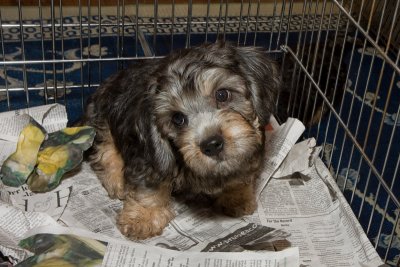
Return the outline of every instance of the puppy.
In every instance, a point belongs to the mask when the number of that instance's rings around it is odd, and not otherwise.
[[[124,200],[124,206],[117,219],[119,230],[130,239],[144,239],[160,234],[174,216],[170,203],[172,193],[190,197],[198,195],[206,196],[211,200],[215,209],[231,216],[237,217],[253,213],[256,207],[254,184],[260,173],[264,154],[264,127],[268,122],[275,105],[274,101],[280,82],[277,68],[261,49],[250,47],[238,47],[222,42],[178,51],[164,58],[141,62],[112,76],[99,87],[86,108],[86,123],[96,128],[97,134],[89,160],[110,196]]]

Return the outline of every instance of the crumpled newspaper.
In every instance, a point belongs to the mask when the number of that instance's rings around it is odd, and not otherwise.
[[[280,167],[273,175],[274,178],[278,178],[290,176],[294,173],[298,173],[303,171],[313,166],[316,159],[318,158],[322,148],[316,145],[316,141],[314,138],[310,138],[298,143],[294,145],[282,163]]]
[[[22,185],[26,182],[31,190],[37,192],[45,192],[54,189],[60,182],[63,175],[67,172],[79,166],[83,159],[83,152],[92,146],[95,134],[95,130],[88,126],[67,128],[48,134],[44,128],[33,119],[31,119],[29,124],[22,130],[18,140],[16,152],[12,154],[7,158],[2,167],[0,173],[4,185],[16,187]]]

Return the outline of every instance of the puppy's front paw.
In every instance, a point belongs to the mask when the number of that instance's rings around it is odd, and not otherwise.
[[[152,237],[161,234],[163,230],[167,225],[174,217],[174,213],[170,209],[169,207],[162,207],[158,206],[154,207],[143,207],[137,203],[127,202],[129,203],[124,202],[124,207],[117,219],[117,224],[122,234],[126,236],[131,239],[144,239]]]

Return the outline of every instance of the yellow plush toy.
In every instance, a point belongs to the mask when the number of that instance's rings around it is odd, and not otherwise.
[[[31,190],[37,192],[43,192],[48,191],[56,187],[60,182],[62,177],[66,172],[70,171],[79,165],[83,159],[83,152],[92,146],[95,134],[94,128],[85,126],[81,127],[68,128],[49,134],[37,123],[32,118],[31,121],[22,131],[19,138],[16,152],[11,155],[4,163],[1,169],[2,180],[5,185],[12,186],[20,186],[26,182]]]

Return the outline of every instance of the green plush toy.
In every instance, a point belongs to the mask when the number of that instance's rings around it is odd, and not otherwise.
[[[25,182],[34,169],[37,163],[37,155],[39,151],[41,145],[45,139],[47,134],[43,127],[37,123],[34,119],[31,119],[29,123],[21,132],[18,141],[16,151],[7,158],[3,164],[1,170],[2,180],[5,185],[10,186],[17,187],[25,183]]]
[[[45,192],[53,189],[60,183],[61,179],[65,173],[74,169],[83,161],[83,152],[92,146],[95,134],[95,130],[91,127],[86,126],[82,127],[67,128],[53,133],[47,134],[45,130],[37,123],[32,119],[30,123],[23,129],[18,140],[17,149],[4,163],[1,169],[2,180],[5,185],[12,186],[20,186],[26,182],[31,190],[35,192]]]

